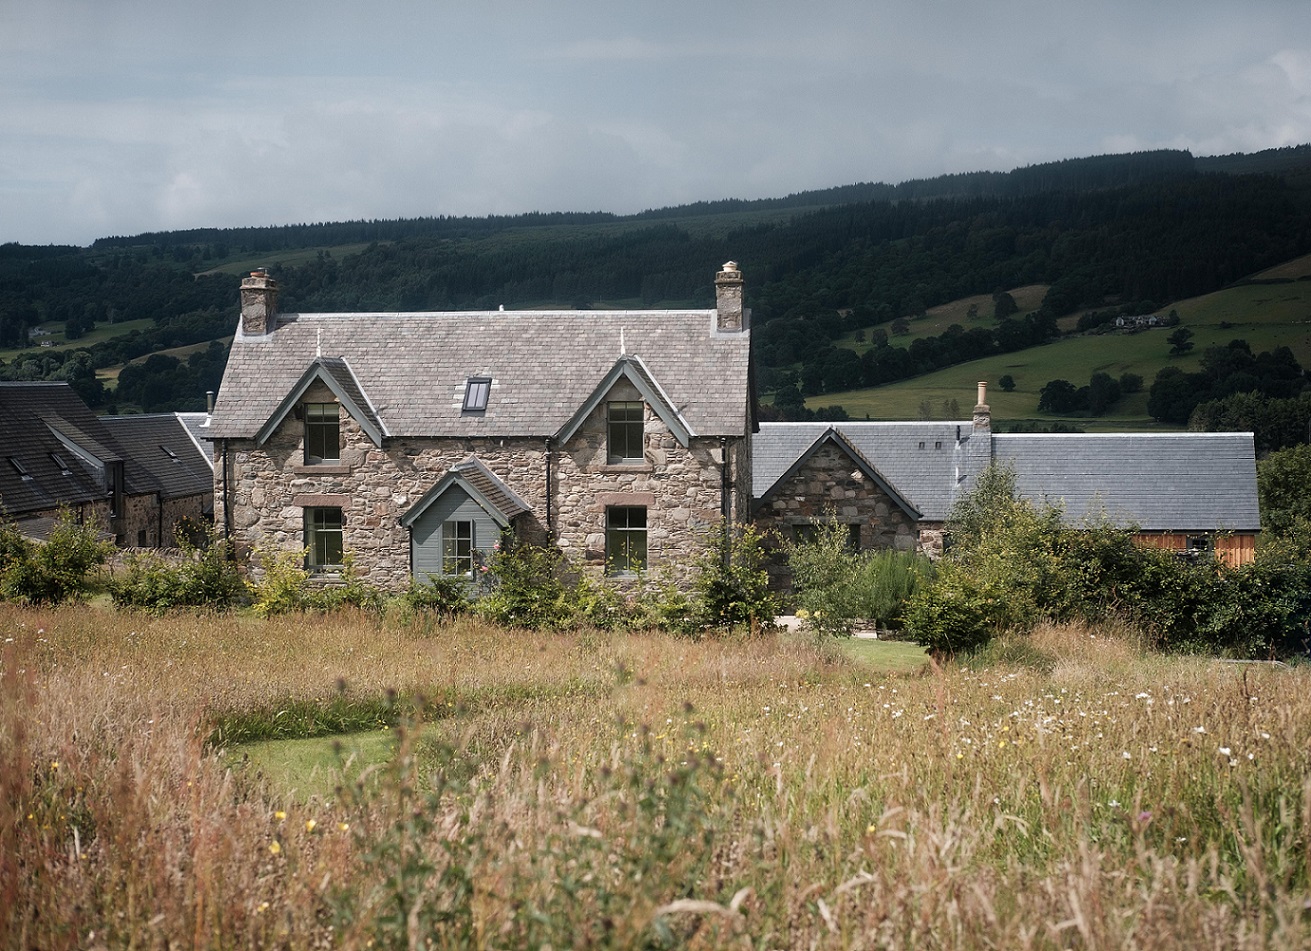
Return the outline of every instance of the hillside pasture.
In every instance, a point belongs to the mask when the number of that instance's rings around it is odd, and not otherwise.
[[[144,319],[99,324],[82,336],[73,340],[67,340],[64,334],[64,321],[44,321],[40,326],[49,333],[33,340],[26,347],[0,350],[0,361],[11,362],[19,353],[38,352],[48,349],[63,351],[85,349],[94,344],[129,334],[135,330],[144,331],[153,328],[154,323],[151,319]],[[51,346],[47,348],[42,346],[42,342],[50,342]]]
[[[805,638],[767,636],[689,641],[660,635],[544,634],[494,629],[477,622],[386,621],[351,613],[314,618],[142,617],[81,607],[42,611],[0,605],[0,947],[397,947],[570,947],[1297,948],[1310,942],[1311,671],[1145,655],[1127,630],[1042,626],[1021,643],[1003,643],[988,657],[891,675]],[[359,741],[342,739],[337,781],[320,782],[324,766],[274,754],[281,771],[259,765],[259,737],[320,735],[352,711],[399,721],[391,733],[372,725],[374,766],[349,760]]]
[[[1044,346],[984,358],[885,386],[816,396],[807,399],[807,407],[842,405],[854,419],[916,419],[925,399],[932,405],[935,418],[943,418],[943,401],[957,400],[963,418],[969,416],[978,380],[990,381],[988,399],[995,419],[1002,423],[1029,420],[1044,424],[1063,422],[1093,431],[1162,427],[1146,413],[1147,391],[1159,370],[1170,365],[1191,372],[1198,368],[1204,350],[1244,338],[1255,353],[1287,345],[1302,365],[1311,367],[1311,280],[1291,283],[1241,285],[1160,308],[1162,313],[1177,309],[1182,326],[1194,332],[1192,352],[1180,357],[1169,355],[1168,328],[1067,336]],[[1105,372],[1117,378],[1128,371],[1144,378],[1144,392],[1124,398],[1105,417],[1054,417],[1037,411],[1040,391],[1048,381],[1061,378],[1082,387],[1095,372]],[[1002,393],[996,382],[1008,373],[1017,383],[1013,393]],[[907,338],[893,338],[893,346],[904,346]]]

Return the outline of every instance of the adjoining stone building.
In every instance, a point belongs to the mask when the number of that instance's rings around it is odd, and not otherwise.
[[[0,515],[15,522],[21,533],[39,541],[47,537],[61,510],[67,510],[80,523],[94,523],[120,547],[173,547],[180,526],[203,524],[212,505],[212,470],[203,450],[191,437],[178,413],[141,417],[96,417],[68,383],[28,383],[0,383]]]
[[[721,520],[740,525],[750,514],[752,406],[748,317],[742,306],[742,275],[731,261],[716,277],[717,306],[713,310],[281,314],[276,281],[259,271],[242,281],[240,321],[209,428],[215,447],[214,503],[218,527],[244,551],[307,551],[306,566],[327,581],[337,574],[348,552],[364,580],[393,589],[430,574],[471,575],[506,530],[527,541],[553,543],[590,572],[624,576],[643,569],[684,575]]]
[[[972,489],[979,474],[992,464],[1004,464],[1015,472],[1017,494],[1037,504],[1059,506],[1068,524],[1108,523],[1135,527],[1139,543],[1195,554],[1212,553],[1232,566],[1252,560],[1260,524],[1252,433],[994,434],[985,386],[981,382],[972,419],[961,421],[798,423],[763,423],[753,440],[754,518],[758,526],[784,538],[798,538],[820,522],[831,519],[850,526],[853,547],[921,550],[935,557],[943,552],[946,519],[958,497]],[[786,573],[775,565],[776,582],[786,585]]]

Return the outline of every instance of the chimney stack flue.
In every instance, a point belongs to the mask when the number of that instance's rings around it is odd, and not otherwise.
[[[990,408],[986,401],[986,395],[987,381],[979,381],[977,395],[977,402],[973,410],[973,429],[977,432],[990,431]]]
[[[277,282],[268,276],[266,269],[260,268],[251,272],[250,276],[242,280],[240,295],[241,305],[241,330],[244,335],[264,335],[272,331],[276,324],[278,288]]]
[[[743,306],[743,278],[735,261],[728,261],[715,276],[716,298],[716,330],[722,332],[735,332],[745,329],[746,317]]]

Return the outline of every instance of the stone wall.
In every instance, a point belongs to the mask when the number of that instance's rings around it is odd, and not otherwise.
[[[181,539],[187,533],[178,529],[190,526],[195,530],[207,525],[209,520],[204,511],[211,505],[211,494],[205,493],[164,500],[162,506],[163,537],[153,544],[163,548],[173,548],[178,546]]]
[[[606,401],[642,399],[630,382],[621,379],[560,451],[555,474],[557,516],[555,524],[557,542],[563,551],[598,575],[604,571],[606,507],[631,505],[647,508],[648,572],[670,572],[675,578],[688,579],[697,557],[722,519],[723,494],[720,439],[693,437],[686,449],[647,404],[644,427],[644,459],[641,463],[607,464]],[[746,512],[744,502],[749,501],[749,467],[734,466],[729,511]]]
[[[872,479],[867,476],[847,453],[827,442],[755,512],[755,520],[758,527],[780,539],[795,540],[797,525],[808,525],[835,519],[839,522],[858,526],[860,548],[911,551],[919,546],[920,538],[917,523]],[[771,577],[776,586],[787,587],[791,579],[780,558],[775,558],[771,567]]]
[[[605,508],[612,505],[642,505],[648,508],[648,568],[657,571],[666,566],[677,575],[687,575],[708,531],[720,522],[721,492],[718,439],[696,438],[685,449],[648,405],[645,423],[645,460],[639,464],[611,465],[606,462],[606,412],[604,399],[565,446],[553,447],[551,499],[547,505],[545,438],[389,438],[378,448],[344,409],[340,410],[341,440],[340,464],[304,464],[303,424],[290,414],[261,447],[248,440],[231,440],[227,460],[232,530],[239,552],[300,550],[304,545],[303,513],[305,506],[339,506],[343,513],[343,544],[367,582],[396,590],[409,584],[410,539],[399,518],[454,466],[472,454],[519,495],[532,510],[516,519],[515,530],[523,540],[541,543],[553,538],[566,555],[598,576],[605,568]],[[749,466],[735,466],[734,510],[746,512]],[[215,480],[215,519],[221,530],[224,523],[223,464],[221,457]],[[335,402],[329,388],[316,382],[304,396],[305,402]],[[637,390],[622,380],[607,399],[640,400]]]
[[[118,545],[125,546],[154,547],[159,544],[159,500],[155,493],[140,495],[129,495],[124,498],[123,511],[120,518],[114,521],[112,528],[116,533]]]

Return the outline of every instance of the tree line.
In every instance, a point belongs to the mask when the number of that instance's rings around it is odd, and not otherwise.
[[[974,173],[891,186],[859,185],[756,202],[713,202],[622,217],[598,213],[418,219],[241,229],[209,229],[101,239],[91,249],[0,246],[0,347],[21,347],[41,322],[62,322],[69,339],[127,320],[150,318],[152,327],[122,341],[91,345],[73,365],[110,366],[169,346],[205,342],[230,334],[236,321],[236,278],[196,272],[240,255],[267,254],[287,310],[450,310],[542,306],[714,306],[713,261],[743,261],[762,389],[796,386],[804,396],[901,379],[990,352],[1009,352],[1050,338],[1056,316],[1110,301],[1166,301],[1206,293],[1311,249],[1311,153],[1295,153],[1229,158],[1233,168],[1277,170],[1275,174],[1231,174],[1180,151],[1094,157],[999,173]],[[1051,287],[1036,313],[1001,315],[993,327],[954,327],[938,337],[896,346],[895,322],[951,300],[1040,282]],[[357,254],[322,250],[309,261],[279,262],[280,250],[325,244],[368,242]],[[860,354],[838,338],[862,330],[874,344]],[[10,363],[67,373],[25,353]],[[745,210],[771,211],[775,214],[708,221]],[[189,399],[204,398],[199,369]],[[175,377],[177,368],[155,362],[158,373]],[[0,366],[3,378],[20,372],[13,366]]]

